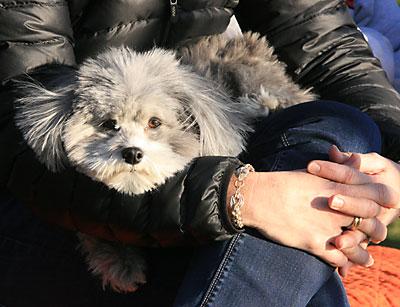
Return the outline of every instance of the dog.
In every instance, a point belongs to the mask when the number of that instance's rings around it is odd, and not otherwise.
[[[16,123],[41,162],[54,172],[70,165],[93,179],[121,192],[133,195],[144,193],[156,188],[184,167],[195,157],[209,155],[236,156],[245,149],[247,135],[252,132],[252,124],[257,117],[267,116],[268,112],[316,99],[309,89],[303,90],[286,75],[284,66],[277,58],[265,39],[254,33],[246,33],[240,37],[228,39],[221,35],[206,37],[191,45],[183,46],[175,51],[156,48],[140,54],[126,47],[110,49],[82,63],[77,70],[57,67],[46,68],[46,87],[34,80],[17,82],[19,94],[16,110]],[[113,242],[107,242],[80,233],[81,247],[91,271],[102,279],[103,287],[109,285],[117,292],[133,292],[146,281],[146,264],[142,249]]]

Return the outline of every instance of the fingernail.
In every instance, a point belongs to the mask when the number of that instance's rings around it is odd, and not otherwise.
[[[319,172],[321,168],[320,165],[315,162],[311,162],[308,167],[308,168],[311,173],[317,173]]]
[[[374,260],[371,255],[369,258],[369,260],[366,266],[366,267],[370,267],[374,264]]]
[[[331,208],[334,209],[341,209],[344,205],[344,200],[341,198],[337,196],[335,196],[332,201],[331,204]]]

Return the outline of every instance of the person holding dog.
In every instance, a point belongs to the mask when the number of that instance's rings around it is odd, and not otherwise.
[[[1,223],[0,304],[10,305],[39,304],[43,306],[62,305],[160,305],[193,306],[210,304],[243,306],[316,305],[321,302],[328,306],[347,305],[346,298],[334,267],[344,275],[352,263],[368,266],[373,262],[365,248],[366,240],[381,241],[386,237],[386,226],[398,213],[400,178],[399,168],[391,159],[399,159],[399,95],[392,89],[379,65],[348,14],[342,0],[298,2],[288,1],[227,1],[222,5],[217,1],[157,1],[146,3],[134,0],[121,2],[57,1],[42,0],[25,2],[0,0],[0,28],[1,130]],[[297,106],[278,112],[259,122],[249,140],[247,151],[238,157],[199,157],[156,191],[133,197],[117,193],[70,168],[60,173],[52,173],[40,164],[21,136],[13,121],[15,96],[11,80],[19,75],[27,73],[44,85],[53,81],[42,66],[54,64],[70,69],[108,46],[127,45],[138,50],[147,50],[155,44],[172,48],[202,36],[220,33],[225,30],[234,12],[243,30],[252,30],[267,36],[280,59],[286,63],[288,73],[303,86],[312,86],[322,100]],[[91,279],[74,248],[76,243],[73,234],[41,222],[15,199],[32,207],[41,217],[65,227],[109,240],[149,246],[149,257],[152,264],[149,281],[134,294],[122,295],[99,291],[99,285]],[[245,199],[242,207],[233,204],[234,215],[229,203],[236,193]],[[246,172],[241,163],[250,163],[258,172]],[[196,249],[180,247],[188,244],[197,245]],[[326,101],[340,101],[351,106]],[[354,106],[368,114],[371,118],[358,111]]]

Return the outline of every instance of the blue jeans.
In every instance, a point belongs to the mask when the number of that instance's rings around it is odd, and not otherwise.
[[[334,269],[319,259],[302,251],[282,246],[260,237],[257,233],[251,231],[236,236],[229,242],[217,243],[199,250],[188,272],[175,302],[175,306],[230,306],[241,307],[250,306],[254,307],[263,306],[348,306],[346,295],[340,280]],[[246,152],[241,155],[242,161],[250,163],[258,170],[273,171],[281,171],[305,168],[308,162],[314,159],[328,159],[327,151],[333,143],[344,151],[361,152],[380,152],[381,142],[379,130],[372,120],[354,108],[333,102],[319,101],[295,106],[272,115],[258,122],[256,132],[251,136]]]
[[[43,223],[32,216],[28,210],[4,191],[0,193],[0,306],[172,306],[175,302],[175,306],[322,306],[346,306],[347,302],[343,288],[333,268],[312,255],[268,241],[251,231],[236,236],[230,241],[214,243],[194,250],[188,248],[148,249],[149,272],[148,283],[136,293],[124,295],[102,290],[99,281],[88,273],[82,258],[75,248],[77,242],[74,234]],[[327,159],[327,150],[332,143],[344,150],[361,152],[380,151],[380,134],[375,124],[366,116],[355,109],[337,103],[318,102],[300,105],[274,114],[256,124],[257,130],[250,138],[247,152],[241,155],[241,159],[254,165],[259,170],[274,171],[304,168],[311,159]]]

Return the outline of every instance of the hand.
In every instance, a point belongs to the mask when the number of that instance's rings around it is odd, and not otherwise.
[[[342,233],[342,228],[351,224],[355,213],[366,218],[371,217],[371,212],[360,208],[350,216],[331,209],[328,205],[328,198],[332,195],[340,194],[350,197],[362,197],[373,202],[383,203],[384,201],[374,185],[363,185],[355,186],[337,183],[309,174],[305,171],[286,172],[250,173],[246,180],[242,193],[245,199],[245,204],[242,209],[242,216],[245,225],[259,230],[264,236],[284,245],[301,249],[318,256],[334,266],[342,267],[346,265],[348,261],[347,257],[333,245],[335,238]],[[232,180],[228,191],[228,197],[233,194],[234,189],[233,184],[234,180]],[[367,252],[367,256],[363,261],[364,266],[370,264],[371,260]]]
[[[331,208],[338,210],[344,213],[351,214],[345,211],[350,207],[355,206],[362,206],[376,212],[377,218],[363,220],[358,230],[345,232],[335,240],[336,247],[343,251],[350,261],[346,266],[340,268],[339,273],[345,275],[353,263],[359,264],[359,257],[367,247],[369,240],[377,243],[385,239],[387,231],[386,226],[395,218],[399,215],[398,202],[398,198],[400,187],[400,167],[393,162],[375,153],[365,154],[353,154],[340,152],[336,146],[332,146],[330,153],[330,159],[336,163],[330,163],[325,161],[315,161],[321,169],[316,173],[315,168],[309,168],[310,172],[325,178],[349,184],[377,183],[381,185],[382,193],[388,192],[392,194],[393,200],[391,204],[387,203],[386,207],[376,208],[373,203],[369,201],[362,203],[360,201],[347,199],[344,203],[341,209],[333,206],[333,201],[329,203]],[[383,188],[383,186],[391,187],[389,189]],[[337,166],[341,162],[344,166]]]
[[[399,217],[400,211],[400,165],[376,153],[361,154],[355,153],[345,153],[340,151],[336,146],[332,146],[329,154],[332,161],[351,167],[369,176],[373,182],[391,187],[392,191],[397,194],[397,202],[393,204],[387,204],[387,206],[383,208],[378,216],[379,220],[386,225],[388,225]]]

